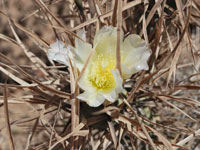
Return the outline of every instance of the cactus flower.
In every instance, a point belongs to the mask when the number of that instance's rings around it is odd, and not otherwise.
[[[105,26],[95,34],[93,45],[86,42],[86,37],[85,32],[82,31],[78,33],[78,36],[84,40],[81,40],[75,37],[75,46],[73,47],[69,45],[65,48],[64,43],[59,41],[49,46],[51,47],[48,52],[48,57],[52,60],[54,60],[65,65],[68,65],[68,57],[70,57],[74,65],[81,71],[93,47],[95,49],[94,53],[91,58],[84,73],[79,82],[79,86],[84,92],[77,96],[77,98],[86,102],[92,107],[96,107],[104,103],[105,99],[106,100],[112,103],[116,101],[119,93],[123,91],[123,80],[130,78],[133,74],[141,70],[148,70],[148,66],[147,61],[150,55],[150,50],[146,46],[145,41],[141,39],[138,35],[132,34],[127,37],[123,40],[123,33],[121,33],[120,42],[120,52],[121,62],[122,76],[116,68],[116,56],[117,34],[117,28],[109,26]]]

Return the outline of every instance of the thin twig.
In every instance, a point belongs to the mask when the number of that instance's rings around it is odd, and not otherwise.
[[[9,117],[8,108],[7,96],[8,97],[7,87],[5,83],[4,90],[4,112],[6,125],[9,139],[9,144],[10,150],[15,150],[14,142],[13,139],[11,129]]]

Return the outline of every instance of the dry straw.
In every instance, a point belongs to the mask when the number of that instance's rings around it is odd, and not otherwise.
[[[200,66],[199,51],[200,6],[198,0],[158,0],[154,1],[142,0],[115,0],[68,0],[64,1],[60,0],[48,1],[36,0],[29,2],[18,1],[14,6],[12,0],[6,2],[2,1],[0,12],[1,25],[0,36],[0,109],[5,110],[0,112],[0,149],[30,149],[34,150],[79,149],[130,149],[145,150],[152,149],[156,150],[191,149],[200,150],[199,139],[200,89]],[[123,80],[123,89],[113,103],[106,101],[98,107],[90,107],[77,96],[85,90],[79,87],[79,83],[87,70],[95,53],[94,45],[83,65],[81,71],[67,53],[68,67],[48,59],[47,54],[51,44],[58,40],[64,43],[65,48],[76,46],[76,40],[85,41],[77,33],[81,30],[86,31],[86,41],[92,45],[96,33],[107,26],[116,27],[116,55],[116,67],[123,76],[123,69],[122,46],[120,41],[124,41],[130,34],[138,34],[145,42],[147,46],[151,51],[151,55],[148,61],[149,70],[142,70]],[[19,5],[25,6],[16,11]],[[125,34],[121,37],[121,33]]]

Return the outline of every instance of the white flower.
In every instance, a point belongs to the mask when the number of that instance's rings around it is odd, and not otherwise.
[[[137,35],[133,34],[129,35],[123,42],[123,33],[121,33],[120,50],[121,62],[122,74],[122,78],[119,73],[119,72],[116,68],[116,54],[117,32],[117,28],[109,26],[105,26],[96,34],[94,39],[93,46],[95,51],[84,73],[79,82],[79,87],[85,91],[76,97],[87,102],[91,107],[96,107],[102,104],[105,100],[105,99],[112,103],[117,100],[119,94],[123,89],[122,85],[123,83],[123,79],[127,79],[131,77],[131,75],[141,70],[148,70],[148,66],[147,61],[150,55],[150,52],[146,46],[145,42]],[[80,71],[81,71],[92,49],[92,45],[88,43],[84,42],[86,38],[84,31],[78,33],[78,36],[82,38],[83,40],[76,38],[75,41],[75,47],[69,46],[65,49],[63,43],[59,41],[51,45],[51,48],[48,52],[48,57],[51,59],[66,65],[68,65],[67,53],[71,54],[69,57],[72,59]]]
[[[66,55],[68,55],[70,51],[66,49],[64,43],[62,41],[58,41],[58,39],[56,42],[50,45],[50,49],[48,51],[48,55],[49,59],[56,61],[60,63],[68,66],[69,65],[68,60],[68,56]]]

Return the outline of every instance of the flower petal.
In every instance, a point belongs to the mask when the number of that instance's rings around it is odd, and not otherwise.
[[[79,87],[82,89],[86,91],[90,91],[94,92],[97,90],[93,87],[92,86],[88,79],[88,73],[89,75],[88,71],[89,71],[88,67],[87,67],[84,73],[80,79],[78,83]]]
[[[77,33],[78,38],[79,37],[84,41],[86,41],[86,34],[85,30],[79,30]]]
[[[147,70],[149,69],[148,66],[147,62],[150,55],[150,51],[148,51],[147,47],[142,47],[135,49],[138,51],[134,52],[135,51],[129,52],[129,56],[126,58],[125,63],[128,64],[130,65],[127,65],[131,71],[132,73],[133,74],[141,70]],[[130,59],[135,59],[134,60],[134,64],[133,61],[133,60]],[[134,58],[134,57],[136,54],[137,56]],[[132,55],[132,58],[131,57]]]
[[[82,30],[78,32],[78,36],[82,38],[82,40],[81,40],[77,38],[75,38],[75,60],[77,64],[78,69],[81,71],[83,66],[87,59],[92,49],[92,45],[83,41],[87,40],[86,39],[85,31],[83,30]]]
[[[131,77],[132,76],[132,72],[131,71],[125,64],[121,64],[122,76],[123,79],[127,79]]]
[[[104,26],[102,29],[97,32],[94,38],[94,40],[93,45],[96,46],[96,50],[97,54],[102,53],[105,55],[116,55],[116,50],[117,34],[117,29],[116,27],[108,26]],[[120,40],[122,41],[123,37],[123,31],[122,31],[120,36],[121,36]]]
[[[61,41],[57,40],[56,42],[50,45],[50,49],[49,49],[47,54],[49,58],[50,59],[58,62],[67,66],[69,65],[68,60],[68,54],[71,53],[67,50],[69,49],[66,49],[64,43]]]
[[[113,70],[111,68],[111,71],[114,77],[116,85],[115,90],[117,94],[118,94],[123,91],[123,86],[122,88],[123,80],[118,70],[117,69]]]
[[[85,91],[85,92],[77,96],[77,98],[81,100],[86,101],[89,106],[94,107],[98,107],[99,106],[104,102],[105,98],[99,94],[95,92],[91,93],[92,92]]]
[[[110,102],[113,103],[115,100],[116,102],[116,100],[118,96],[114,90],[112,92],[108,93],[104,94],[106,93],[102,94],[105,98],[106,99]]]
[[[102,39],[109,36],[109,37],[114,34],[116,34],[117,28],[115,27],[109,26],[105,26],[97,32],[94,38],[94,42],[93,42],[95,46],[96,44],[97,43]]]
[[[145,41],[141,39],[141,37],[140,36],[135,34],[133,34],[129,35],[129,36],[125,38],[124,42],[122,43],[124,46],[137,48],[138,47],[142,46],[143,45],[144,46],[145,45]],[[131,49],[127,49],[125,50],[129,50]]]
[[[132,34],[134,35],[129,35],[122,44],[121,48],[122,50],[122,59],[123,57],[122,66],[122,70],[123,78],[126,79],[130,77],[133,74],[139,71],[145,69],[143,70],[148,70],[148,66],[147,62],[150,55],[150,51],[146,46],[144,40],[143,40],[137,35],[136,35]]]
[[[123,89],[122,85],[123,81],[118,70],[117,69],[113,70],[111,68],[111,71],[114,77],[115,81],[115,85],[116,85],[114,89],[112,91],[108,92],[100,92],[107,100],[113,103],[113,102],[117,100],[118,94],[123,91]]]

